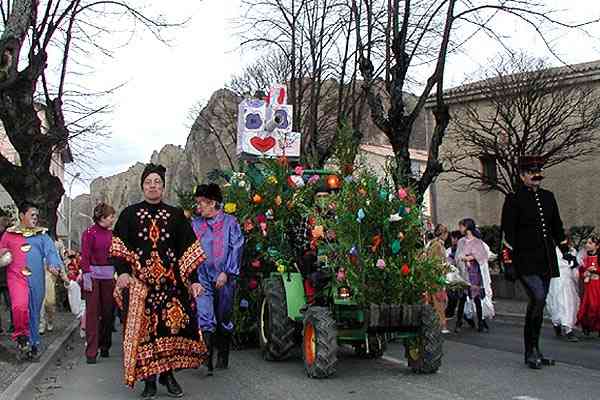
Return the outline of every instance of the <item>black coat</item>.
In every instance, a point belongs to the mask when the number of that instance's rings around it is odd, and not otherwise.
[[[557,203],[552,192],[540,188],[535,192],[527,187],[523,187],[515,193],[507,195],[502,212],[502,225],[503,239],[506,246],[512,250],[512,256],[513,264],[518,275],[549,275],[553,277],[559,277],[558,261],[556,254],[556,245],[565,240],[565,234]]]

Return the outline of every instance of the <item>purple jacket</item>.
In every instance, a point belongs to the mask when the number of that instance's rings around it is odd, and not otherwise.
[[[203,269],[207,269],[211,275],[216,277],[216,273],[225,272],[228,276],[237,277],[239,273],[244,241],[240,227],[235,217],[220,212],[213,218],[209,219],[202,217],[195,217],[192,222],[192,227],[196,236],[205,252],[207,257],[203,264]]]

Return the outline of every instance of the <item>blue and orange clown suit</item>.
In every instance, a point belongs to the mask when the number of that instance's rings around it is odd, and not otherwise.
[[[38,227],[34,228],[11,227],[7,229],[0,242],[0,249],[8,249],[12,255],[12,261],[7,267],[7,283],[11,299],[14,331],[12,337],[14,341],[23,336],[28,338],[31,345],[39,347],[41,340],[39,333],[40,315],[45,295],[45,266],[58,271],[63,265],[53,241],[47,233],[47,229]]]

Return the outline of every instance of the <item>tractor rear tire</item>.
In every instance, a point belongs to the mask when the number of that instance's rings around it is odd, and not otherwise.
[[[325,307],[311,307],[305,312],[303,330],[303,356],[306,373],[309,377],[320,379],[327,378],[335,374],[337,365],[337,352],[338,352],[336,323],[329,309]]]
[[[288,316],[286,295],[283,283],[279,277],[275,277],[264,280],[263,295],[260,303],[258,320],[259,328],[259,343],[265,360],[272,361],[279,361],[288,358],[292,350],[296,344],[295,339],[296,329],[294,323]]]
[[[416,339],[405,342],[406,352],[409,364],[414,372],[421,374],[432,374],[437,372],[442,364],[443,352],[443,336],[441,332],[439,320],[436,313],[430,305],[423,305],[420,333]]]
[[[364,342],[359,344],[354,345],[355,354],[361,358],[372,359],[377,359],[381,358],[384,354],[387,348],[387,344],[384,337],[378,334],[372,334],[368,336],[369,346],[369,351],[367,354],[367,349]]]

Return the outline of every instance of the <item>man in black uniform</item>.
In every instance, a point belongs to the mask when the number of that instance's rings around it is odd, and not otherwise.
[[[569,251],[557,203],[552,192],[540,188],[544,159],[536,156],[524,156],[519,161],[519,168],[523,185],[517,192],[507,195],[502,212],[503,249],[502,260],[508,273],[508,278],[517,279],[522,283],[529,298],[524,329],[525,362],[530,368],[541,369],[543,365],[554,365],[553,360],[543,357],[540,351],[539,340],[545,304],[551,278],[559,276],[558,261],[556,255],[557,244],[564,255]]]

